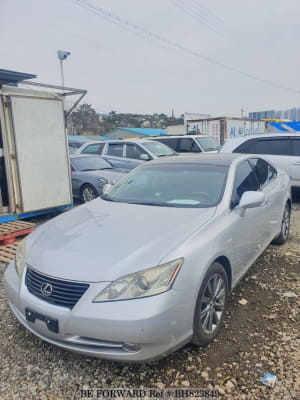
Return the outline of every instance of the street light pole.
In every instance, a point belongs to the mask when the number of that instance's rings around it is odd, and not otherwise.
[[[65,102],[64,93],[65,95],[64,88],[64,75],[63,66],[63,62],[71,53],[66,51],[60,50],[57,53],[58,58],[60,62],[61,77],[61,81],[63,94],[63,98],[64,110],[65,108]]]

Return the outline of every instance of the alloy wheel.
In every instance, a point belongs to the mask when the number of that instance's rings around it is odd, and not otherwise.
[[[94,191],[92,187],[85,187],[82,192],[82,197],[84,202],[88,202],[96,198],[96,196]]]
[[[218,274],[214,274],[209,279],[203,293],[200,304],[200,321],[201,327],[204,333],[209,335],[213,333],[218,326],[222,318],[225,306],[225,299],[226,293],[225,284],[224,280],[222,276]]]
[[[283,217],[281,230],[283,238],[287,238],[287,237],[289,233],[290,219],[290,215],[289,208],[290,207],[286,206]]]

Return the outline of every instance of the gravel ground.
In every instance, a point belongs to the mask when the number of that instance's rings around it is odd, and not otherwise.
[[[88,358],[62,350],[42,341],[24,329],[16,320],[9,309],[2,284],[0,288],[0,330],[1,334],[0,361],[1,374],[0,399],[39,399],[43,400],[80,399],[80,390],[100,388],[143,388],[186,387],[219,389],[221,399],[251,400],[260,399],[281,400],[300,400],[300,333],[299,315],[300,295],[299,271],[300,267],[300,196],[293,203],[292,221],[290,239],[284,246],[270,246],[258,260],[232,294],[223,329],[217,340],[204,349],[189,345],[164,359],[151,364],[124,365],[112,362]],[[274,388],[268,388],[259,382],[265,373],[277,374],[278,382]],[[294,292],[298,297],[283,297],[284,292]],[[7,265],[1,264],[0,269],[2,275]]]

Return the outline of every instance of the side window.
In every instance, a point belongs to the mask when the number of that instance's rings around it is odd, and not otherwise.
[[[300,137],[298,138],[296,138],[291,140],[292,144],[292,154],[295,156],[300,156]]]
[[[254,172],[248,161],[244,161],[237,166],[236,172],[231,202],[231,207],[233,208],[238,205],[241,198],[244,192],[249,191],[255,191],[259,190],[259,184]]]
[[[200,152],[200,150],[192,138],[182,138],[177,140],[179,141],[178,145],[178,151],[181,152]]]
[[[236,153],[243,153],[248,154],[255,153],[254,146],[255,148],[255,140],[249,140],[243,143],[239,146],[232,152]]]
[[[288,137],[285,139],[260,139],[256,141],[255,151],[252,153],[259,154],[280,155],[291,155],[290,141],[289,141]]]
[[[275,169],[268,163],[264,160],[259,158],[254,158],[249,161],[252,165],[255,173],[257,177],[261,188],[265,186],[269,183],[274,179],[276,178],[277,174]]]
[[[141,154],[147,154],[146,151],[145,151],[137,145],[133,144],[127,144],[126,147],[126,156],[127,158],[136,159],[140,159]]]
[[[158,141],[168,146],[174,150],[176,151],[177,149],[177,145],[178,139],[176,138],[171,138],[169,139],[165,138],[163,139],[159,139]]]
[[[108,149],[107,155],[117,156],[119,157],[123,157],[123,150],[124,144],[118,143],[110,143]]]
[[[80,153],[85,154],[101,154],[102,151],[104,146],[104,143],[94,143],[96,144],[92,144],[84,148],[84,150]]]

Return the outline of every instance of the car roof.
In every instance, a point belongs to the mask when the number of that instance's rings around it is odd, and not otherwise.
[[[98,154],[83,154],[79,153],[81,154],[71,154],[69,155],[70,159],[78,158],[89,157],[96,157],[105,159],[105,158]]]
[[[153,141],[151,137],[151,139],[145,138],[140,138],[138,139],[118,139],[102,141],[96,140],[98,141],[89,141],[88,144],[93,144],[104,143],[102,144],[109,143],[138,143],[151,142]],[[84,144],[86,144],[85,142]]]
[[[279,133],[270,133],[262,134],[248,135],[240,137],[234,138],[228,138],[223,145],[223,146],[220,151],[221,153],[226,150],[228,151],[229,150],[234,149],[240,145],[241,144],[247,141],[252,139],[267,138],[272,138],[293,137],[299,137],[300,139],[300,133],[291,133],[293,132],[287,133],[281,133],[277,132]]]
[[[166,135],[158,137],[152,138],[155,140],[170,138],[197,138],[208,137],[212,137],[208,135],[192,135],[186,134],[184,135]]]
[[[228,167],[237,159],[249,159],[249,154],[226,153],[222,154],[218,153],[206,153],[205,154],[201,154],[177,155],[165,157],[161,157],[150,162],[144,165],[149,165],[149,163],[154,164],[204,164],[209,165],[224,166]]]

